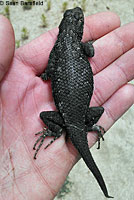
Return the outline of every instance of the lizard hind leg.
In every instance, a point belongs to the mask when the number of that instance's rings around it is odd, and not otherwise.
[[[39,136],[39,137],[36,141],[33,147],[34,151],[35,149],[36,151],[35,150],[34,159],[36,159],[36,156],[38,152],[43,144],[44,141],[47,136],[51,137],[52,136],[54,137],[50,142],[45,148],[45,149],[49,146],[57,139],[62,135],[62,130],[63,120],[61,116],[60,116],[58,112],[54,111],[49,111],[44,112],[41,112],[40,116],[43,121],[47,127],[48,128],[43,127],[45,128],[34,135],[38,135],[41,134],[41,136]],[[40,141],[40,143],[37,148],[38,149],[36,149],[36,145],[39,143]]]
[[[86,123],[85,127],[87,132],[92,131],[93,131],[97,132],[98,136],[98,145],[97,149],[100,149],[100,140],[102,137],[103,142],[104,140],[103,134],[105,133],[105,129],[102,127],[98,125],[96,125],[97,121],[99,120],[102,115],[104,111],[104,108],[102,107],[90,107],[87,112],[86,117]]]

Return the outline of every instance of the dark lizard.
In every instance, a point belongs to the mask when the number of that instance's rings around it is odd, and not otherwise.
[[[44,128],[44,130],[37,133],[35,135],[42,134],[37,140],[33,148],[36,150],[34,157],[36,160],[36,156],[46,137],[48,136],[52,136],[55,138],[44,148],[46,148],[62,135],[63,130],[65,130],[67,135],[71,140],[71,141],[80,154],[87,166],[91,171],[95,177],[104,194],[107,198],[111,198],[108,193],[105,183],[101,174],[93,159],[88,146],[87,135],[88,131],[96,131],[98,134],[98,149],[100,145],[100,137],[104,140],[102,134],[104,130],[101,126],[95,125],[103,113],[105,108],[101,107],[89,107],[90,102],[93,92],[93,75],[88,58],[94,56],[94,51],[93,46],[90,42],[86,43],[81,42],[83,34],[84,16],[81,8],[77,7],[76,8],[68,10],[64,13],[64,16],[59,26],[59,33],[55,44],[50,54],[47,67],[44,73],[41,74],[41,79],[46,80],[51,79],[52,92],[57,111],[45,111],[40,113],[40,117],[48,128]],[[39,141],[41,141],[37,149],[36,146]]]

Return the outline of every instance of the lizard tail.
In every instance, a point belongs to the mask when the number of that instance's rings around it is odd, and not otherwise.
[[[109,197],[108,193],[105,183],[101,174],[100,171],[95,163],[95,162],[92,156],[88,146],[87,135],[88,134],[84,131],[82,131],[79,129],[74,127],[70,127],[68,131],[69,132],[69,136],[73,144],[78,151],[85,162],[87,166],[91,171],[95,177],[98,183],[104,194],[107,198],[114,198],[110,196]]]

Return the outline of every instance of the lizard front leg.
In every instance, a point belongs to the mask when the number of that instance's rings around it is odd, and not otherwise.
[[[42,73],[40,77],[43,79],[41,80],[46,80],[51,79],[51,77],[55,68],[55,52],[53,48],[50,54],[47,66],[44,72]]]
[[[85,128],[87,132],[92,131],[94,131],[98,133],[98,145],[97,149],[101,148],[100,147],[100,139],[101,137],[103,141],[104,140],[102,132],[105,133],[105,132],[104,128],[98,125],[96,125],[96,124],[102,115],[104,111],[104,108],[102,107],[90,107],[87,112],[86,117],[86,123]]]
[[[59,113],[55,111],[46,111],[45,113],[45,111],[40,113],[40,117],[44,123],[47,127],[47,129],[45,126],[43,130],[35,134],[35,135],[42,134],[36,141],[34,145],[33,149],[36,150],[34,156],[34,159],[36,159],[36,156],[44,141],[47,136],[52,136],[54,137],[51,141],[45,148],[45,149],[57,139],[62,135],[63,125],[63,120]],[[39,141],[41,141],[37,149],[36,149],[36,145],[37,145]]]
[[[85,43],[81,42],[83,50],[84,50],[84,54],[89,57],[93,57],[94,55],[94,48],[92,44],[93,44],[93,41],[90,41]]]

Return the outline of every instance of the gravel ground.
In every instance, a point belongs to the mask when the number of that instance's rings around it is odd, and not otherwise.
[[[134,147],[134,141],[133,137],[134,129],[134,124],[132,120],[134,117],[134,105],[128,110],[128,112],[123,115],[108,132],[105,136],[105,142],[101,146],[101,150],[97,151],[95,145],[91,150],[96,161],[105,179],[109,189],[109,194],[113,195],[115,200],[134,200],[134,161],[133,163],[134,157],[133,153]],[[10,19],[15,31],[15,37],[18,45],[22,45],[28,42],[37,37],[48,30],[58,26],[63,14],[62,10],[63,4],[65,1],[51,0],[51,9],[47,11],[47,1],[43,1],[43,6],[35,6],[30,10],[23,10],[23,7],[21,5],[9,6],[10,14]],[[71,182],[73,183],[70,192],[60,199],[69,200],[94,200],[98,199],[101,200],[105,199],[96,182],[94,178],[89,171],[82,160],[80,160],[70,173],[69,177]],[[129,1],[121,0],[120,1],[114,0],[92,0],[86,1],[85,12],[85,16],[90,15],[95,13],[109,10],[115,12],[120,16],[122,25],[132,21],[134,21],[134,5],[133,0],[127,0]],[[68,3],[67,8],[71,8],[75,6],[82,6],[82,2],[84,3],[84,1],[77,1],[69,0],[71,1],[66,1]],[[23,41],[21,38],[22,32],[21,30],[26,27],[29,33],[29,38]],[[43,12],[46,17],[46,23],[48,25],[44,28],[41,27],[42,22],[41,20],[41,16]],[[0,5],[0,13],[5,13],[5,9],[6,5],[4,0],[4,5]]]

